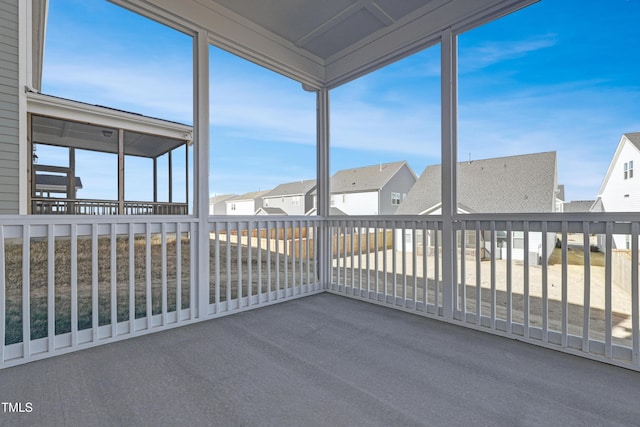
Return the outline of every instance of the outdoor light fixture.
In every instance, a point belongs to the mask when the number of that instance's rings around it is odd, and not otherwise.
[[[102,132],[103,136],[107,137],[107,138],[112,136],[113,132],[114,131],[108,130],[103,130]]]

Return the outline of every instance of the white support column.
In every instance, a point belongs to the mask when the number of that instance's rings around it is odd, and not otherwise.
[[[18,172],[18,213],[22,215],[27,214],[29,209],[27,205],[29,197],[28,196],[31,190],[28,184],[28,170],[32,153],[29,149],[30,145],[27,139],[28,134],[27,123],[27,101],[26,90],[27,86],[32,87],[32,45],[32,1],[20,1],[18,4],[18,26],[19,30],[18,37],[18,67],[19,71],[18,78],[18,107],[19,111],[18,130],[19,155]]]
[[[442,213],[443,219],[442,242],[442,272],[443,294],[443,314],[445,318],[452,319],[454,314],[454,287],[457,280],[454,261],[456,241],[453,223],[457,214],[457,196],[456,192],[457,160],[457,38],[449,28],[442,33],[441,44],[441,127],[441,144]]]
[[[125,165],[124,142],[124,131],[121,127],[118,131],[118,201],[118,214],[123,215],[125,214],[124,206],[125,192]],[[154,197],[155,195],[155,176],[156,172],[155,163],[155,158],[154,161]],[[75,183],[75,165],[74,168],[74,173],[73,171],[74,179],[74,185]]]
[[[209,301],[209,242],[208,219],[209,189],[209,118],[209,52],[208,35],[205,30],[199,30],[194,36],[194,110],[195,116],[194,139],[194,213],[198,219],[197,254],[197,317],[203,318],[206,314]]]
[[[330,188],[329,147],[330,135],[329,114],[330,110],[329,101],[329,91],[326,87],[317,91],[317,174],[316,201],[317,215],[324,219],[328,218],[330,206]],[[330,277],[330,235],[328,227],[323,225],[319,231],[317,238],[317,252],[318,273],[321,286],[328,290]]]

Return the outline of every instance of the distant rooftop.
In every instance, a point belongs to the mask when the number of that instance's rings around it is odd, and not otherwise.
[[[263,198],[302,195],[306,194],[315,188],[316,184],[316,179],[310,179],[306,180],[297,181],[281,184],[276,187],[264,195]]]
[[[458,163],[458,207],[468,212],[479,213],[512,212],[527,213],[552,211],[556,194],[556,152],[551,152],[539,153],[469,161]],[[437,207],[441,202],[441,165],[427,166],[395,214],[422,214]]]
[[[406,161],[396,161],[398,162],[385,163],[357,168],[341,170],[335,173],[330,180],[330,185],[331,193],[343,193],[354,192],[375,191],[380,189],[403,167],[407,167],[413,172]]]

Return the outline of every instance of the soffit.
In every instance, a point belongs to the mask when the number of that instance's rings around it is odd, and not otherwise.
[[[192,138],[190,126],[131,113],[40,94],[28,93],[28,112],[31,113],[31,139],[33,143],[75,148],[110,153],[118,153],[118,145],[119,129],[123,129],[124,154],[134,156],[156,158],[183,145],[190,143]]]
[[[441,32],[450,27],[456,34],[490,21],[530,4],[538,0],[287,0],[111,0],[114,2],[156,19],[160,15],[186,28],[200,28],[208,31],[212,43],[248,59],[314,87],[334,87],[439,42]]]

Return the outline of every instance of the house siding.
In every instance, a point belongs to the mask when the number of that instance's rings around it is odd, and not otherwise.
[[[2,161],[0,165],[0,214],[19,214],[19,74],[18,68],[19,60],[18,35],[18,0],[0,0],[0,157]]]
[[[261,207],[261,203],[257,203],[254,201],[241,200],[239,201],[227,201],[226,204],[227,207],[226,212],[227,215],[254,215],[257,209]],[[235,210],[230,209],[232,204],[235,204]]]
[[[305,215],[307,209],[306,200],[305,196],[301,195],[294,196],[281,196],[265,198],[263,200],[263,206],[273,208],[279,208],[283,210],[288,215]],[[294,199],[296,196],[298,201],[296,206],[294,203]]]
[[[640,151],[633,144],[626,142],[623,146],[619,155],[612,169],[611,175],[602,194],[602,201],[606,212],[640,212]],[[624,179],[624,163],[628,163],[629,161],[633,161],[634,168],[633,173],[633,177]]]
[[[398,171],[380,191],[380,215],[389,215],[394,213],[398,209],[399,205],[393,205],[391,197],[392,193],[399,193],[402,201],[406,196],[416,182],[416,178],[406,165]]]
[[[606,212],[640,212],[640,151],[630,142],[625,137],[625,141],[616,160],[611,170],[611,174],[601,195],[602,203]],[[626,236],[622,235],[613,235],[613,249],[626,249],[627,243]],[[624,163],[628,163],[633,160],[633,177],[624,178]],[[604,250],[603,240],[601,239],[601,248]]]
[[[371,191],[369,192],[339,193],[331,195],[333,202],[332,206],[340,210],[348,215],[379,215],[378,208],[378,191]]]

